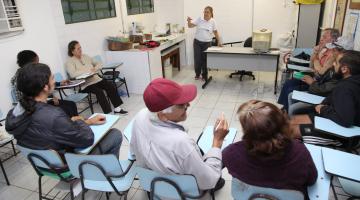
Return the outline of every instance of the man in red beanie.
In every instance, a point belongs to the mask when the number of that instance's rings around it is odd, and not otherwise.
[[[135,116],[132,131],[132,135],[130,145],[130,151],[136,156],[137,165],[167,174],[190,174],[194,175],[201,190],[214,189],[219,189],[224,185],[224,181],[221,177],[222,165],[221,147],[224,139],[228,132],[228,123],[224,118],[217,120],[215,126],[213,144],[211,149],[203,157],[199,148],[194,140],[186,133],[184,127],[178,123],[184,121],[187,117],[186,109],[190,106],[190,102],[196,97],[197,89],[195,85],[180,85],[175,82],[166,79],[160,78],[152,81],[147,87],[144,92],[143,98],[147,108],[143,109]]]

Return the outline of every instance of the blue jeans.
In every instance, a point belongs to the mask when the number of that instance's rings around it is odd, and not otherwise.
[[[288,79],[284,84],[282,88],[279,96],[278,101],[279,104],[283,105],[283,110],[284,108],[287,112],[288,111],[289,104],[288,106],[288,100],[289,94],[293,92],[295,90],[304,91],[308,90],[309,86],[307,84],[300,80],[296,79]]]
[[[96,155],[103,154],[114,154],[118,159],[119,157],[119,152],[120,148],[123,138],[121,131],[118,130],[118,129],[112,128],[114,129],[110,129],[106,136],[101,140],[90,154]]]

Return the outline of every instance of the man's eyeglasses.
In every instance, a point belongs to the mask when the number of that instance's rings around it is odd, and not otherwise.
[[[185,109],[190,106],[187,102],[186,104],[182,104],[174,105],[178,108],[181,109]]]

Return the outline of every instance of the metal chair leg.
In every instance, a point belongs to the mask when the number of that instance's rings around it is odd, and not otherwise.
[[[42,200],[42,191],[41,182],[42,176],[39,176],[38,180],[39,194],[39,200]]]
[[[123,78],[125,86],[127,92],[128,98],[129,96],[130,98],[129,93],[126,81],[125,77]]]
[[[7,175],[2,162],[0,158],[0,166],[2,170],[4,177],[6,181],[7,185],[10,185],[10,183],[8,179]]]
[[[12,139],[11,143],[14,154],[15,157],[17,154],[13,141]]]

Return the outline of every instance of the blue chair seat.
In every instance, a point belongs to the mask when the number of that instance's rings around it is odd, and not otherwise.
[[[233,177],[232,182],[231,191],[232,195],[235,200],[239,200],[260,199],[267,199],[288,200],[303,200],[304,196],[301,192],[293,190],[282,189],[278,189],[262,187],[250,185],[243,182]],[[270,198],[261,198],[262,195],[268,196]]]
[[[131,186],[135,177],[136,173],[135,168],[131,168],[130,170],[124,177],[120,178],[113,179],[113,183],[119,192],[120,191],[124,191],[128,190]],[[84,182],[85,187],[88,189],[106,192],[113,192],[114,190],[111,185],[107,181],[103,181],[89,180],[85,179]],[[123,169],[126,169],[131,163],[130,161],[126,160],[122,161],[120,161],[120,164]]]

